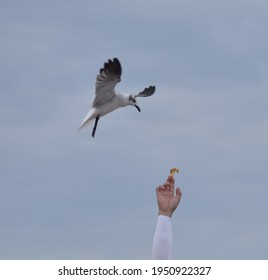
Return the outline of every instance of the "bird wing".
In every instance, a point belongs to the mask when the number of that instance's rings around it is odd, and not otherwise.
[[[105,62],[103,68],[100,69],[99,75],[97,75],[95,87],[95,97],[93,101],[92,106],[95,107],[102,103],[112,99],[115,95],[115,86],[121,79],[122,70],[121,65],[118,59],[116,58],[111,59],[113,60],[109,59],[106,63]]]
[[[149,86],[149,87],[144,89],[143,91],[136,95],[134,96],[137,97],[148,97],[154,94],[155,92],[155,86]]]

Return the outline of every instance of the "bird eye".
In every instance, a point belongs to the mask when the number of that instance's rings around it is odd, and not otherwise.
[[[136,99],[132,96],[130,96],[129,99],[131,101],[135,103],[136,103]]]

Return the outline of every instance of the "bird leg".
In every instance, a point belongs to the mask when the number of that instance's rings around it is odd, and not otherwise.
[[[99,114],[95,119],[95,122],[92,133],[92,136],[94,139],[95,133],[97,126],[100,116]]]

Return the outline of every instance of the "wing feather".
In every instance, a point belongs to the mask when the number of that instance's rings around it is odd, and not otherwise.
[[[122,71],[121,65],[118,59],[116,58],[111,59],[113,60],[109,59],[108,62],[105,62],[103,68],[101,68],[99,74],[97,75],[95,87],[95,98],[92,104],[93,107],[97,106],[102,103],[107,101],[113,98],[115,94],[115,90],[114,90],[117,83],[121,81],[121,77]]]
[[[155,86],[149,86],[149,87],[144,89],[143,91],[136,95],[134,96],[137,97],[148,97],[154,94],[155,92]]]

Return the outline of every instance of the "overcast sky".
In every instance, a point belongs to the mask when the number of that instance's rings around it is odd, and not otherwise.
[[[69,1],[40,0],[10,1],[0,0],[0,39],[1,43],[0,62],[0,123],[1,127],[0,148],[0,259],[150,259],[152,242],[157,216],[155,188],[165,181],[171,167],[178,167],[181,171],[175,178],[183,193],[181,203],[173,218],[174,251],[176,259],[268,259],[268,174],[267,170],[268,162],[268,54],[268,2],[259,0],[223,0],[176,0],[95,1],[87,0]],[[156,85],[156,93],[151,98],[139,98],[140,113],[133,107],[122,108],[100,119],[95,139],[91,137],[92,126],[78,133],[77,129],[88,110],[94,94],[95,78],[104,62],[113,57],[118,57],[123,67],[122,82],[116,86],[118,90],[134,94],[150,85]]]

